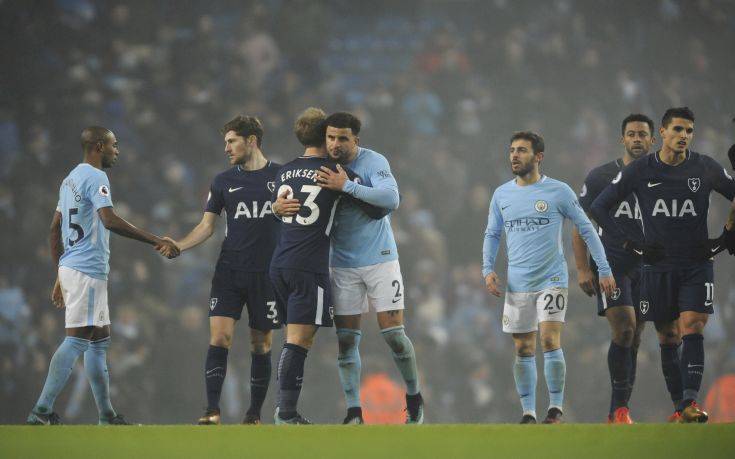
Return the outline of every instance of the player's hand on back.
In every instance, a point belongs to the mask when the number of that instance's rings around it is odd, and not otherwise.
[[[277,198],[275,202],[272,205],[272,210],[276,216],[280,217],[284,217],[293,216],[297,214],[301,206],[298,199],[288,199],[289,191],[285,189]]]
[[[600,291],[604,293],[607,297],[611,297],[613,293],[616,288],[616,283],[614,277],[612,276],[602,277],[599,280]]]
[[[578,270],[578,283],[583,292],[588,296],[593,296],[596,294],[595,277],[591,269],[589,267],[587,268]]]
[[[486,288],[489,292],[494,295],[498,297],[501,295],[500,284],[499,278],[495,272],[492,272],[485,277]]]
[[[65,305],[62,292],[60,283],[58,278],[57,278],[54,285],[51,296],[51,300],[54,305],[58,308],[64,308]]]
[[[317,172],[317,182],[320,187],[336,191],[342,191],[344,185],[348,178],[347,173],[338,163],[336,166],[337,172],[334,171],[323,165]]]

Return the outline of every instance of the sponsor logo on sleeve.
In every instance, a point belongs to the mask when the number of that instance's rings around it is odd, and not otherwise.
[[[101,196],[105,197],[109,197],[110,194],[109,189],[106,185],[101,185],[98,191]]]

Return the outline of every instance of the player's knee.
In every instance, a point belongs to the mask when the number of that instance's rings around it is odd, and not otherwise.
[[[560,341],[559,337],[555,336],[542,336],[540,342],[541,340],[541,345],[544,352],[555,350],[560,348]]]
[[[635,335],[635,330],[632,324],[624,324],[616,328],[613,333],[613,341],[618,345],[624,347],[632,347]]]
[[[345,355],[354,349],[358,348],[361,336],[360,330],[349,329],[345,329],[339,328],[337,332],[339,351],[340,356]]]
[[[232,334],[221,332],[213,333],[210,338],[210,345],[224,348],[229,349],[232,344]]]
[[[270,352],[272,344],[272,332],[268,331],[267,332],[251,329],[250,337],[251,351],[256,354],[265,354]]]
[[[385,329],[381,331],[382,336],[392,351],[394,355],[403,355],[410,351],[409,347],[411,346],[410,341],[405,333],[405,329],[404,326],[398,326]]]
[[[705,327],[706,321],[702,320],[692,320],[681,323],[681,327],[682,335],[697,334],[702,334]]]

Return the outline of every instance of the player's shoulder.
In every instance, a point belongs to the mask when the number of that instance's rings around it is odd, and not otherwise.
[[[616,159],[605,163],[594,168],[589,172],[587,177],[587,181],[597,181],[601,180],[608,181],[615,176],[619,172],[623,169],[622,160]]]
[[[515,178],[512,179],[507,181],[503,183],[495,188],[494,193],[498,193],[496,194],[507,192],[514,189],[515,187]]]
[[[715,159],[710,156],[706,154],[692,151],[689,151],[690,158],[693,163],[699,163],[705,165],[706,167],[710,167],[719,169],[723,167]]]
[[[221,184],[225,181],[235,176],[238,168],[238,166],[233,166],[217,174],[212,181],[213,187]]]
[[[388,161],[385,155],[374,150],[368,148],[360,147],[358,154],[360,160],[376,165],[387,165]]]
[[[566,182],[544,175],[541,179],[540,185],[545,188],[567,190],[567,189],[571,190],[571,188]]]

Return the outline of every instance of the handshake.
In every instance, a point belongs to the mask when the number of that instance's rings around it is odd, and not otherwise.
[[[169,259],[172,259],[177,257],[181,254],[181,250],[178,245],[174,240],[169,237],[159,238],[159,242],[155,243],[154,248],[163,256]]]

